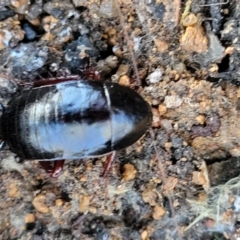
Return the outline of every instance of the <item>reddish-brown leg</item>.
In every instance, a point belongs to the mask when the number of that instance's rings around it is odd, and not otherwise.
[[[55,178],[56,177],[57,177],[62,174],[65,160],[56,160],[58,161],[54,161],[54,164],[53,171],[51,175],[51,176]]]
[[[80,76],[76,75],[69,75],[71,76],[66,76],[53,78],[49,78],[41,80],[34,82],[33,86],[36,87],[44,86],[49,85],[53,85],[59,83],[76,80],[79,79],[83,79]],[[94,70],[83,70],[83,74],[85,78],[86,77],[87,80],[100,80],[100,75],[98,71]]]
[[[87,70],[83,70],[82,72],[84,76],[84,78],[85,76],[88,81],[88,79],[91,80],[100,80],[100,72],[96,70],[85,69]]]
[[[51,161],[40,161],[38,162],[41,167],[48,173],[52,173],[53,169],[53,162]]]
[[[64,164],[64,161],[66,160],[58,160],[56,161],[39,161],[39,163],[44,170],[48,173],[50,174],[50,176],[55,178],[59,176],[62,172]]]
[[[39,87],[49,85],[53,85],[59,83],[75,80],[80,79],[80,77],[76,75],[70,75],[72,76],[64,77],[49,78],[45,79],[36,81],[33,86],[35,87]]]
[[[116,151],[113,152],[107,156],[107,161],[105,165],[103,173],[102,172],[101,177],[105,178],[107,174],[108,174],[114,160],[116,155]]]

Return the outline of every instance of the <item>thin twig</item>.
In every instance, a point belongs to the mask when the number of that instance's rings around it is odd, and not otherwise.
[[[139,86],[141,86],[141,82],[140,77],[138,71],[137,65],[134,54],[132,47],[130,43],[131,42],[129,37],[125,23],[124,18],[121,12],[121,10],[118,3],[116,5],[120,20],[120,23],[123,29],[124,36],[126,39],[127,44],[131,57],[131,58],[133,65],[134,70],[136,77],[138,87]]]
[[[175,13],[176,11],[175,18],[175,27],[178,26],[180,20],[181,10],[181,0],[177,0],[175,4],[175,11],[176,9]]]
[[[225,2],[214,3],[208,4],[196,4],[199,6],[211,6],[224,5],[229,3],[229,0],[228,0]]]
[[[118,11],[118,12],[120,19],[120,23],[123,29],[125,38],[126,38],[127,43],[133,64],[135,73],[136,75],[138,85],[141,86],[141,81],[140,79],[136,61],[135,58],[134,53],[130,44],[130,39],[128,35],[127,28],[126,30],[124,19],[120,9],[119,4],[116,4]],[[163,165],[160,157],[156,146],[154,137],[154,133],[152,129],[150,129],[150,134],[153,141],[153,144],[156,155],[158,162],[159,169],[161,173],[163,182],[164,184],[167,182],[166,177],[164,170],[164,166]],[[170,197],[168,193],[167,196],[167,197],[169,201],[171,211],[171,215],[174,216],[175,216],[172,199],[171,200],[171,195]]]
[[[115,4],[117,5],[118,12],[120,19],[120,23],[123,29],[124,35],[126,39],[130,54],[131,54],[131,58],[133,63],[134,69],[136,76],[138,85],[141,86],[141,81],[140,79],[136,61],[135,58],[134,53],[130,44],[130,39],[128,35],[127,28],[126,30],[124,19],[120,9],[119,4]],[[163,183],[164,185],[167,181],[166,176],[164,171],[164,167],[163,165],[156,146],[155,142],[153,129],[150,129],[150,134],[153,141],[153,144],[156,155],[158,162],[159,169],[161,173]],[[171,212],[171,214],[174,218],[175,214],[172,200],[171,195],[167,193],[167,197],[169,201]]]
[[[159,169],[162,177],[162,180],[163,184],[166,184],[167,180],[166,175],[164,169],[164,168],[161,157],[160,157],[158,149],[157,151],[157,146],[156,146],[154,133],[152,127],[149,131],[152,139],[153,140],[153,144],[154,150],[156,154],[156,159],[157,157]],[[174,218],[175,214],[174,208],[173,206],[173,202],[171,197],[170,195],[172,194],[167,193],[167,192],[166,190],[166,195],[169,201],[169,203],[171,211],[171,214]]]

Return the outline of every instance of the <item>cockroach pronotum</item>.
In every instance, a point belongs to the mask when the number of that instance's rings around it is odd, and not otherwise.
[[[116,151],[127,147],[131,145],[135,142],[145,133],[151,122],[151,110],[148,104],[140,95],[130,88],[122,86],[116,83],[88,80],[58,78],[60,79],[39,81],[38,85],[29,90],[24,91],[19,95],[14,97],[3,112],[0,122],[0,138],[7,143],[11,151],[17,154],[20,158],[28,160],[40,160],[41,165],[50,166],[50,162],[54,161],[53,167],[47,169],[54,177],[58,176],[62,170],[65,159],[77,159],[92,158],[112,153]],[[108,162],[112,161],[114,154],[111,154]]]

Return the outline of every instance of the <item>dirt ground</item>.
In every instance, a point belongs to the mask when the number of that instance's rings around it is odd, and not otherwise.
[[[240,4],[238,0],[223,1],[217,0],[74,0],[55,0],[49,1],[37,0],[0,0],[0,102],[7,108],[8,102],[32,83],[42,79],[76,75],[83,77],[83,71],[87,69],[98,71],[102,80],[115,82],[131,87],[140,93],[152,108],[153,117],[151,129],[135,144],[117,153],[117,157],[107,177],[100,178],[107,157],[66,162],[63,175],[53,179],[39,166],[38,161],[24,161],[6,148],[0,152],[0,240],[17,239],[49,240],[54,239],[124,240],[191,239],[198,240],[240,239],[240,109]]]

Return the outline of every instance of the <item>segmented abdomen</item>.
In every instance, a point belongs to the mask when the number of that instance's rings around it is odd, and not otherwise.
[[[109,105],[105,95],[105,91],[102,83],[94,82],[89,82],[79,81],[66,82],[53,85],[35,88],[25,92],[13,100],[2,117],[2,130],[3,138],[8,144],[13,152],[17,153],[18,156],[27,159],[49,159],[53,160],[62,159],[77,159],[105,154],[112,151],[111,128]]]

